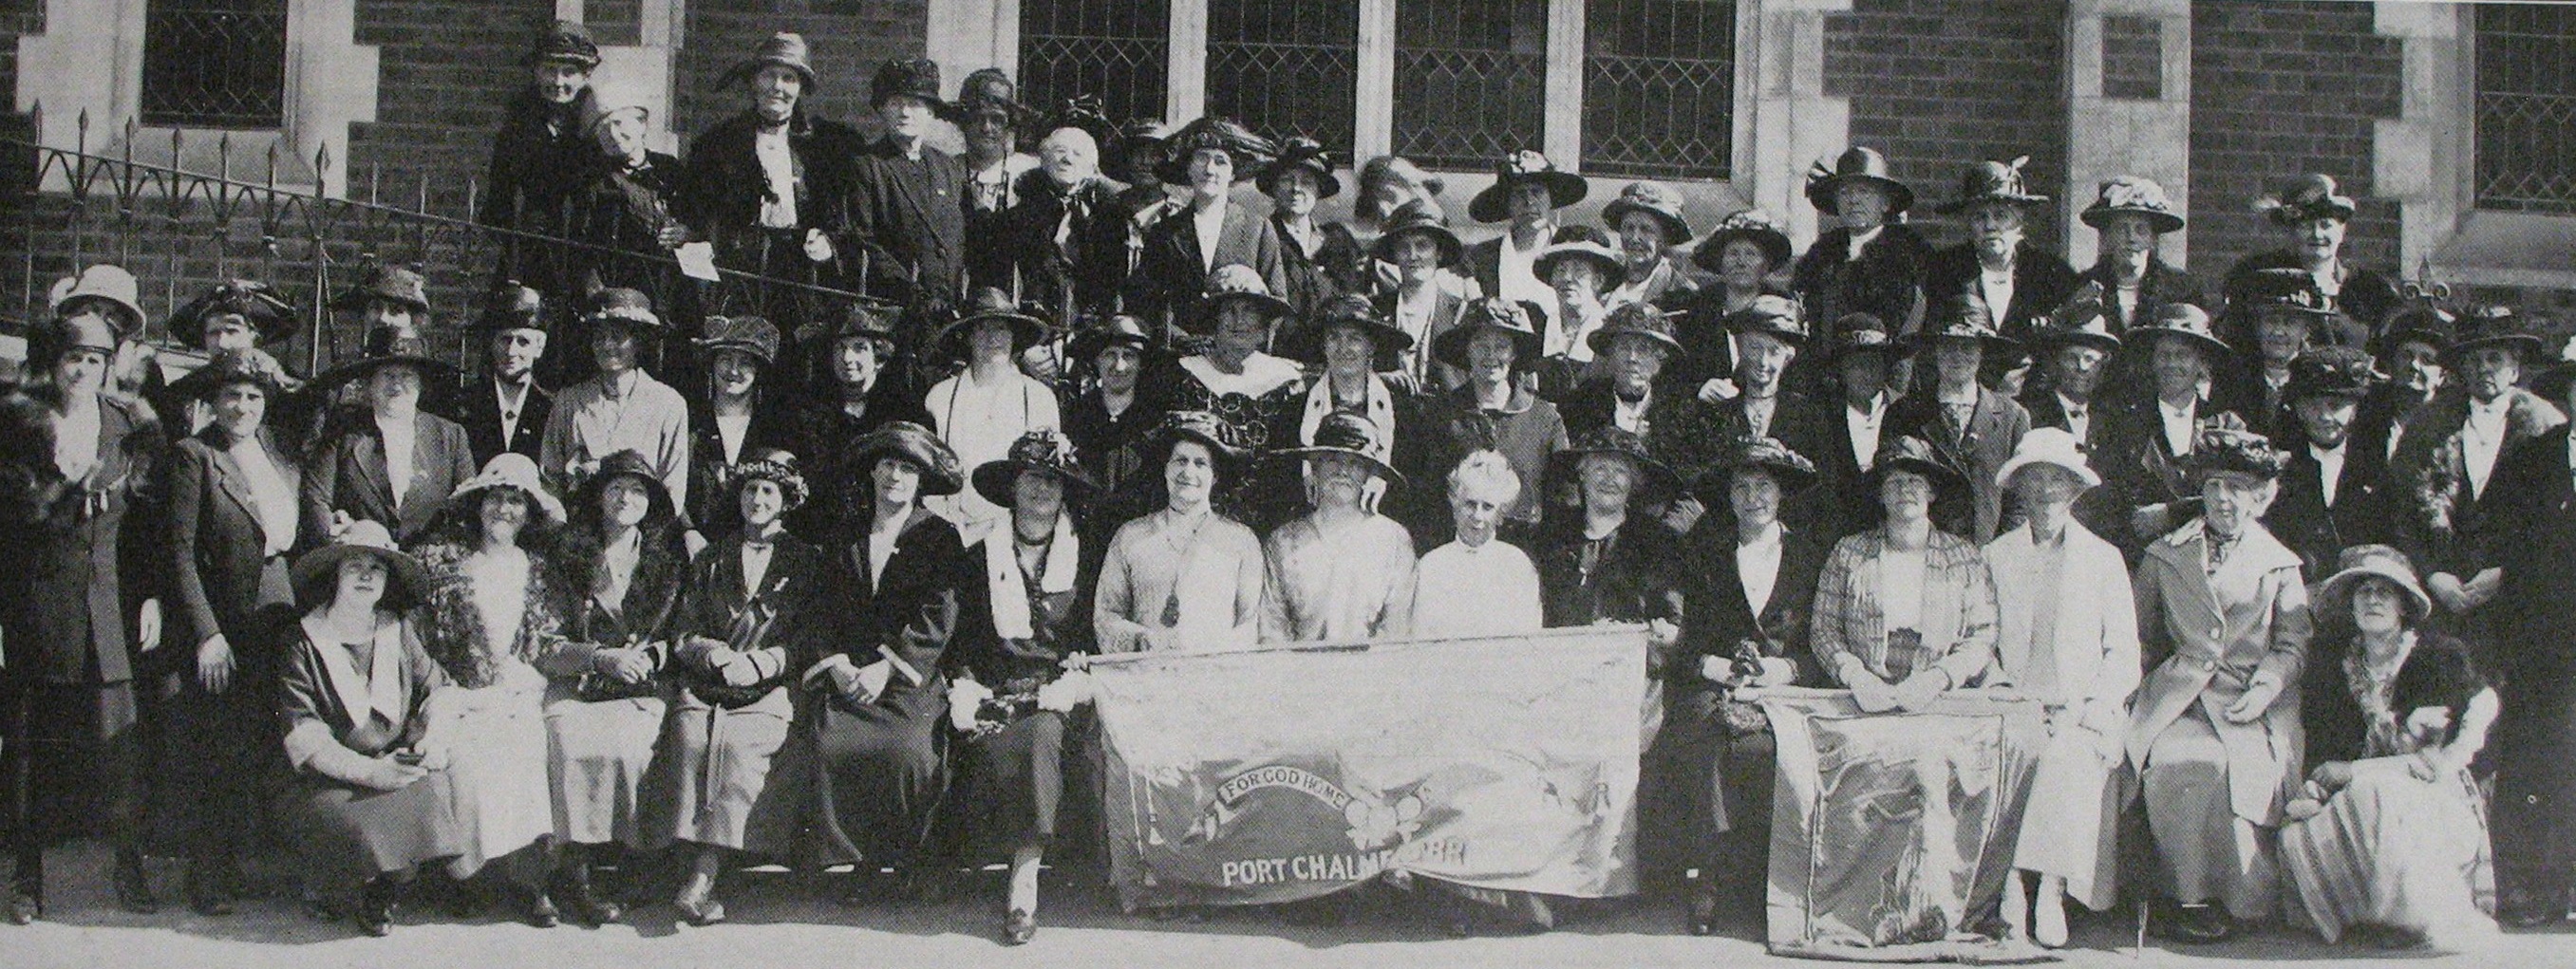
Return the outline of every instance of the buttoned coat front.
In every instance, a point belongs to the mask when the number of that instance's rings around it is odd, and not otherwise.
[[[2132,762],[2143,768],[2153,742],[2198,703],[2226,751],[2230,803],[2237,816],[2257,825],[2274,826],[2288,791],[2302,780],[2305,741],[2297,697],[2313,625],[2299,557],[2262,528],[2250,528],[2214,574],[2204,566],[2206,540],[2201,522],[2196,519],[2148,546],[2139,567],[2134,589],[2143,656],[2151,668],[2136,698],[2126,743]],[[2231,723],[2224,714],[2259,679],[2281,684],[2281,695],[2261,717],[2245,724]]]

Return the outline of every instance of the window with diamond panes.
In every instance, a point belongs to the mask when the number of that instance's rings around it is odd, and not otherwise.
[[[1545,97],[1547,0],[1404,0],[1397,5],[1394,81],[1393,143],[1395,152],[1429,168],[1489,169],[1507,152],[1542,147]]]
[[[1316,139],[1346,162],[1354,142],[1358,0],[1208,0],[1209,37],[1206,72],[1207,110],[1210,115],[1233,118],[1273,140],[1299,134]]]
[[[287,0],[149,0],[144,15],[144,50],[140,99],[144,124],[207,128],[262,129],[282,127],[284,114]]]
[[[1163,118],[1168,84],[1170,12],[1168,0],[1020,0],[1019,78],[1026,102],[1051,114],[1069,98],[1087,94],[1100,96],[1108,117],[1120,122],[1136,118]]]
[[[1586,0],[1582,166],[1587,173],[1648,177],[1725,178],[1731,163],[1734,65],[1734,5],[1732,0]]]
[[[2476,206],[2481,209],[2576,215],[2576,8],[2558,5],[2482,4],[2477,8],[2476,54],[2475,173]]]

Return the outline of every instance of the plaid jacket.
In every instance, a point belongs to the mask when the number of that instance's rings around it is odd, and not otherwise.
[[[1876,564],[1885,550],[1884,530],[1875,529],[1841,539],[1828,560],[1818,583],[1811,628],[1811,648],[1819,665],[1831,675],[1842,653],[1860,657],[1872,673],[1892,683],[1902,681],[1916,671],[1937,666],[1948,673],[1954,686],[1966,686],[1987,667],[1995,652],[1998,634],[1997,593],[1988,569],[1976,547],[1965,540],[1935,529],[1927,550],[1918,630],[1920,641],[1892,649],[1883,622]]]

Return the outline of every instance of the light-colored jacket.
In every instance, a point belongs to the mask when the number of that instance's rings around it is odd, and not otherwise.
[[[2247,533],[2213,576],[2204,566],[2204,527],[2197,518],[2148,546],[2134,584],[2144,658],[2154,665],[2137,696],[2127,742],[2132,761],[2143,768],[2153,741],[2198,702],[2227,752],[2231,803],[2238,816],[2260,825],[2276,824],[2286,793],[2303,778],[2304,734],[2300,721],[2299,687],[2313,626],[2298,556],[2257,525]],[[2260,680],[2280,684],[2282,692],[2263,717],[2243,725],[2228,722],[2223,713]]]
[[[1988,684],[2011,684],[2053,708],[2066,707],[2080,725],[2107,737],[2123,737],[2128,725],[2128,704],[2141,679],[2140,643],[2129,573],[2118,549],[2072,520],[2065,527],[2061,570],[2056,580],[2057,599],[2053,642],[2035,644],[2033,622],[2045,562],[2026,523],[1996,538],[1981,550],[1997,587],[1999,611],[1996,662],[1985,675]],[[2014,671],[2027,670],[2035,649],[2051,649],[2055,668],[2054,690],[2018,680]]]

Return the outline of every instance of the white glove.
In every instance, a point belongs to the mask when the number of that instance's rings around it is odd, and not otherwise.
[[[1039,709],[1060,713],[1070,713],[1078,706],[1092,702],[1096,683],[1086,670],[1074,670],[1066,673],[1053,682],[1042,686],[1038,692],[1037,701]]]
[[[990,689],[971,679],[960,679],[952,681],[947,695],[950,720],[953,728],[961,732],[970,732],[975,727],[978,712],[983,701],[994,695]]]

